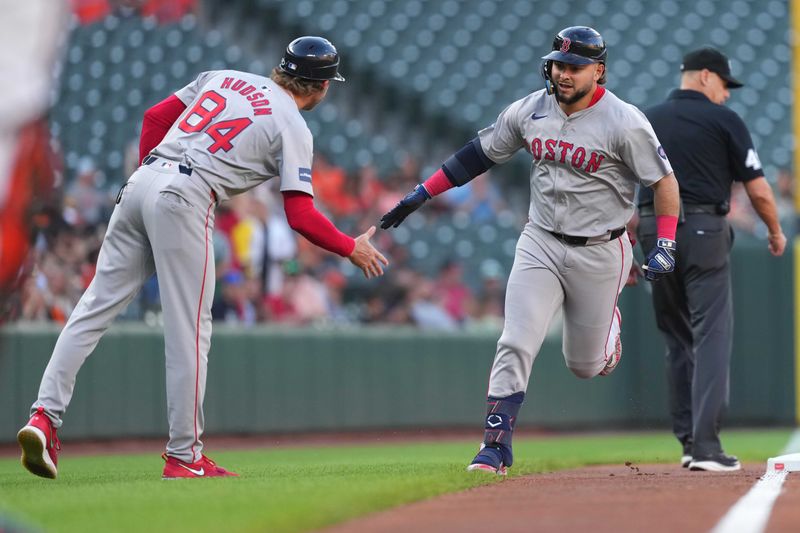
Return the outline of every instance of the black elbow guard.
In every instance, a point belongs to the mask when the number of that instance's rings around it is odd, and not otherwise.
[[[480,140],[477,136],[447,159],[442,166],[442,170],[450,181],[455,186],[462,186],[495,165],[484,153],[481,146]]]

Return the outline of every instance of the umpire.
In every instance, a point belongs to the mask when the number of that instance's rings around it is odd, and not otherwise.
[[[682,465],[692,470],[733,471],[742,468],[737,458],[724,453],[719,439],[720,421],[729,399],[729,373],[733,321],[729,255],[733,240],[733,232],[725,216],[729,212],[732,181],[741,181],[753,207],[768,228],[769,251],[776,256],[781,256],[787,243],[779,222],[772,190],[764,177],[759,159],[746,126],[736,113],[722,105],[729,97],[729,91],[743,85],[731,75],[729,59],[717,49],[707,47],[685,54],[681,68],[681,87],[670,94],[668,100],[645,111],[672,164],[679,183],[682,206],[676,241],[680,244],[675,272],[653,284],[652,297],[658,327],[665,339],[670,405],[674,433],[683,446]],[[647,187],[640,190],[638,236],[644,250],[650,250],[655,244],[657,235],[652,192]]]

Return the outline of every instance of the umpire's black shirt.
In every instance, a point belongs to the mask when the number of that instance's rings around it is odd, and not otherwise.
[[[731,109],[711,102],[705,95],[696,90],[673,90],[665,102],[647,109],[645,113],[666,153],[679,183],[681,201],[686,204],[729,204],[732,181],[747,181],[762,176],[763,172],[749,132],[741,118]],[[653,189],[642,187],[639,194],[639,206],[653,204]]]

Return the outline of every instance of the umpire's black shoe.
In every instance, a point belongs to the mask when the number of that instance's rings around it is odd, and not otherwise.
[[[681,458],[681,466],[684,468],[688,468],[692,460],[692,446],[691,441],[687,443],[683,444],[683,450]]]
[[[703,457],[693,457],[689,465],[689,469],[695,471],[702,471],[721,472],[736,471],[741,469],[741,464],[737,457],[720,453],[715,455]]]

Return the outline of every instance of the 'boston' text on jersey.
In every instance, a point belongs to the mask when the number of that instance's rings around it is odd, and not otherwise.
[[[598,169],[604,158],[604,156],[596,152],[591,152],[587,158],[587,150],[581,146],[576,146],[572,143],[550,139],[543,140],[539,138],[534,138],[530,146],[530,151],[535,160],[541,160],[543,156],[545,160],[557,161],[563,164],[567,163],[569,157],[569,163],[575,168],[579,168],[583,167],[584,172],[595,173]]]
[[[253,108],[254,116],[263,115],[272,115],[272,110],[268,107],[269,101],[264,94],[260,92],[253,92],[257,89],[252,85],[240,79],[236,79],[232,77],[225,77],[220,86],[223,89],[230,89],[246,97],[250,104]]]

